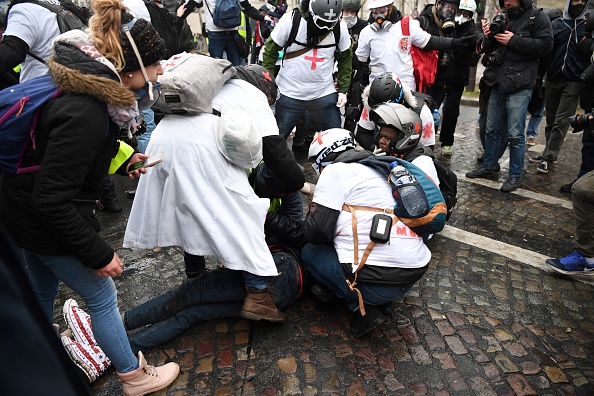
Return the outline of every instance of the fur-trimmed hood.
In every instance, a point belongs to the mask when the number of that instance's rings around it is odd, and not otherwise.
[[[102,55],[98,51],[87,34],[79,30],[72,30],[57,36],[53,43],[54,54],[48,61],[49,74],[63,92],[72,93],[91,96],[108,105],[116,107],[129,107],[134,105],[136,101],[134,93],[128,88],[122,84],[118,73],[112,63]]]

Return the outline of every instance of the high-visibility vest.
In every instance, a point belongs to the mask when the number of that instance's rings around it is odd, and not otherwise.
[[[243,12],[241,12],[241,22],[238,28],[238,32],[240,36],[242,36],[245,40],[247,37],[246,25],[247,21],[246,18]]]

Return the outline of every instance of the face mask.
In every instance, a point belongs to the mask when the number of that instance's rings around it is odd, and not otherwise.
[[[461,25],[469,21],[465,16],[461,15],[457,15],[455,18],[455,20],[456,24]]]
[[[136,91],[135,95],[138,103],[139,110],[149,109],[158,99],[160,95],[160,85],[159,81],[154,84],[150,84],[147,82],[144,87],[137,91]],[[151,91],[149,91],[149,87],[152,87]]]
[[[576,18],[580,16],[580,15],[583,11],[585,7],[585,5],[583,4],[578,4],[574,5],[570,5],[568,9],[568,13],[572,18]]]
[[[342,18],[346,24],[349,29],[353,27],[356,23],[357,21],[357,17],[355,16],[343,16]]]

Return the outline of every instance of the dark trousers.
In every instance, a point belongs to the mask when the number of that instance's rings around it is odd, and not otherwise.
[[[439,140],[442,146],[452,146],[454,143],[454,135],[460,110],[460,102],[464,90],[464,86],[451,85],[446,88],[446,99],[443,105],[442,112],[441,131],[439,136]],[[485,121],[486,123],[486,116]]]

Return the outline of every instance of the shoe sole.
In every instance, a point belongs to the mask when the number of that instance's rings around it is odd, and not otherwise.
[[[538,168],[537,167],[537,172],[544,174],[546,174],[550,171],[549,170],[545,170]]]
[[[539,159],[529,158],[528,160],[529,162],[534,163],[540,163],[544,161],[545,160],[541,157],[537,158]],[[552,160],[552,164],[557,164],[558,162],[558,160],[554,160],[553,162]]]
[[[257,321],[263,320],[276,323],[283,323],[285,320],[284,316],[282,319],[271,318],[245,311],[242,310],[240,314],[241,317],[247,319]]]
[[[579,271],[568,271],[561,269],[546,262],[545,262],[548,266],[551,269],[559,273],[566,275],[585,275],[590,276],[594,275],[594,269],[591,269]]]

